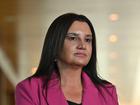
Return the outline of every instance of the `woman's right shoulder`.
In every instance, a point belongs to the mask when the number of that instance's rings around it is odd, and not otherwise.
[[[30,77],[28,78],[27,78],[23,80],[16,85],[15,96],[15,98],[16,102],[15,100],[16,105],[37,105],[39,102],[39,96],[43,96],[42,95],[43,86],[42,88],[43,84],[43,78],[41,77]]]
[[[21,88],[34,89],[39,88],[37,87],[42,87],[43,82],[43,78],[41,77],[29,77],[21,81],[16,85],[16,89]]]

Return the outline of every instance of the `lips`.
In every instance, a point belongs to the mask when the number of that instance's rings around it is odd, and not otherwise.
[[[84,53],[78,52],[73,54],[76,56],[79,57],[84,57],[88,56]]]

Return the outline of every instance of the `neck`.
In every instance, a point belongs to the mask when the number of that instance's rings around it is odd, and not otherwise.
[[[78,88],[82,86],[81,77],[81,70],[74,71],[72,70],[60,70],[61,82],[61,86],[64,87],[68,87],[66,86],[71,87],[75,87],[76,88],[77,87]]]
[[[82,97],[82,89],[83,91],[81,76],[82,71],[82,67],[80,66],[74,66],[66,64],[67,63],[63,64],[62,62],[57,62],[60,74],[61,82],[61,88],[63,92],[65,97],[66,97],[67,100],[73,100],[74,102],[81,103]]]
[[[72,87],[77,88],[82,87],[81,72],[82,74],[82,67],[78,67],[68,66],[69,65],[65,66],[63,64],[63,66],[60,64],[58,64],[60,74],[61,80],[61,86],[64,87]]]

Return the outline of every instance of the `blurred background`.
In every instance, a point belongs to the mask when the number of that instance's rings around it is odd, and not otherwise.
[[[140,105],[140,15],[139,11],[140,9],[140,0],[0,0],[0,105],[14,105],[14,97],[15,87],[18,82],[33,74],[35,71],[38,65],[45,35],[49,26],[54,19],[60,15],[67,12],[73,12],[86,15],[90,19],[93,24],[95,28],[97,40],[98,65],[98,69],[101,76],[111,82],[116,86],[120,105]]]

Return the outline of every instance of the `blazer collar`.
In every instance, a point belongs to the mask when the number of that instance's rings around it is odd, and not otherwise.
[[[47,94],[47,100],[49,104],[50,105],[68,105],[68,104],[64,95],[61,89],[60,85],[60,81],[57,75],[55,74],[53,74],[48,86],[48,90],[44,92],[48,93]],[[100,105],[99,103],[98,92],[97,88],[95,86],[88,76],[85,72],[82,72],[83,88],[82,104],[83,105]]]

